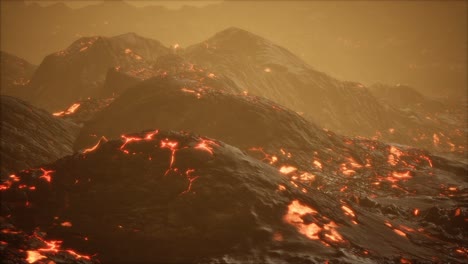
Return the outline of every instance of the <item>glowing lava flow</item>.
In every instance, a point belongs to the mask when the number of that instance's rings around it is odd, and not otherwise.
[[[323,169],[323,167],[320,161],[316,160],[314,160],[313,163],[314,166],[319,169]]]
[[[37,251],[28,250],[27,253],[27,257],[26,261],[29,263],[35,263],[37,261],[42,259],[47,258],[47,257],[41,254]]]
[[[398,172],[394,171],[396,172],[392,172],[392,176],[398,179],[405,180],[409,179],[413,176],[411,176],[411,172],[410,171],[402,172]]]
[[[60,111],[60,112],[53,113],[54,116],[63,116],[72,114],[80,107],[80,103],[74,103],[74,104],[69,107],[69,108],[64,111]]]
[[[193,148],[197,149],[202,150],[207,152],[213,155],[213,148],[210,146],[218,146],[220,145],[211,140],[204,140],[204,139]]]
[[[288,207],[288,212],[284,217],[284,221],[296,227],[299,232],[304,235],[310,239],[318,240],[319,239],[318,235],[321,229],[318,225],[314,223],[306,224],[304,222],[303,217],[309,214],[317,214],[317,211],[305,205],[302,205],[298,200],[294,200]]]
[[[42,168],[39,169],[43,172],[43,175],[38,178],[43,179],[44,179],[48,182],[50,183],[52,178],[50,173],[56,172],[52,170],[46,170]]]
[[[83,154],[86,153],[92,152],[93,151],[97,149],[101,143],[102,142],[106,142],[109,140],[106,137],[102,136],[98,142],[97,143],[97,144],[90,148],[83,150]]]
[[[278,160],[278,158],[276,156],[272,155],[269,154],[264,151],[263,148],[259,147],[253,147],[248,150],[250,151],[256,151],[261,153],[265,156],[262,159],[262,161],[266,161],[270,164],[273,164],[277,162]]]
[[[343,238],[336,229],[338,226],[335,222],[331,221],[325,224],[321,227],[315,223],[305,223],[304,218],[307,216],[312,216],[313,220],[318,218],[318,212],[314,209],[306,205],[301,204],[298,200],[293,200],[288,207],[288,211],[283,218],[285,222],[295,227],[296,227],[297,231],[312,240],[319,240],[324,239],[328,242],[344,242]],[[322,217],[322,220],[329,220],[325,217]]]
[[[294,172],[297,171],[297,168],[292,166],[282,166],[279,170],[282,174],[286,174],[286,175]]]
[[[354,218],[355,216],[354,212],[347,206],[344,205],[340,208],[342,208],[346,215],[348,215]]]
[[[187,179],[189,180],[189,184],[186,190],[181,193],[180,195],[185,194],[191,191],[192,186],[194,181],[198,178],[200,177],[198,176],[194,176],[190,175],[196,170],[194,169],[188,169],[185,174],[186,174]]]
[[[121,145],[120,150],[127,154],[129,154],[129,151],[124,149],[127,144],[131,142],[141,141],[145,140],[148,141],[152,140],[155,135],[159,133],[159,132],[160,131],[156,130],[145,134],[145,136],[143,137],[133,137],[125,135],[122,135],[121,137],[124,141],[125,142]]]
[[[178,143],[179,142],[173,141],[169,141],[166,137],[166,139],[161,141],[160,147],[163,148],[168,148],[171,152],[171,157],[169,167],[165,174],[166,175],[172,169],[175,159],[175,153],[177,149]]]
[[[17,176],[13,174],[9,176],[9,179],[0,185],[0,191],[6,190],[10,188],[12,186],[13,182],[19,182],[20,180],[21,179]]]
[[[60,248],[62,241],[46,241],[44,240],[40,237],[35,234],[33,236],[38,239],[46,245],[46,247],[40,248],[36,250],[28,250],[27,253],[27,257],[26,261],[29,263],[34,263],[39,260],[46,258],[48,258],[40,253],[59,253],[64,251],[71,255],[76,259],[85,259],[90,261],[91,257],[85,255],[81,255],[72,250],[64,250],[60,249]]]

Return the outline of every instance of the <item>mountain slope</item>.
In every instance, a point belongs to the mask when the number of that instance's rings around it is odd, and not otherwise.
[[[313,69],[304,62],[288,51],[259,36],[238,28],[230,28],[216,34],[211,38],[201,43],[187,48],[184,53],[188,60],[194,63],[210,69],[216,74],[228,77],[234,81],[238,87],[255,95],[262,96],[279,103],[296,111],[304,113],[318,124],[338,132],[344,132],[353,134],[372,135],[376,129],[382,129],[393,126],[395,122],[390,116],[395,113],[387,112],[372,95],[369,91],[357,83],[342,82]]]
[[[73,123],[58,119],[41,109],[36,108],[25,102],[16,98],[7,96],[1,96],[1,174],[2,178],[6,177],[10,173],[24,169],[32,168],[39,165],[57,160],[57,159],[72,153],[72,146],[80,128]]]
[[[345,135],[369,137],[389,142],[414,146],[442,153],[449,152],[458,156],[466,156],[466,114],[447,104],[441,104],[426,98],[414,89],[402,86],[391,89],[373,87],[369,89],[359,83],[340,81],[315,70],[297,57],[285,49],[259,36],[238,28],[228,28],[205,41],[187,48],[182,53],[189,61],[211,70],[216,76],[230,78],[236,85],[231,87],[231,92],[238,93],[245,91],[255,95],[265,97],[300,113],[320,126]],[[459,109],[465,109],[465,104]],[[407,104],[411,104],[408,109]]]
[[[461,100],[433,99],[428,98],[418,92],[412,87],[405,85],[397,85],[393,86],[381,84],[377,84],[370,87],[371,92],[385,105],[390,108],[393,108],[404,113],[411,118],[413,124],[407,127],[405,131],[396,131],[392,130],[382,131],[382,135],[385,140],[398,142],[427,149],[433,152],[439,153],[466,160],[466,154],[468,141],[467,112],[467,103],[462,97]]]
[[[133,33],[129,33],[113,37],[85,37],[76,41],[66,49],[47,56],[40,65],[31,80],[31,86],[32,94],[31,99],[33,103],[50,111],[56,111],[66,107],[75,101],[99,95],[99,89],[102,85],[109,68],[115,67],[123,71],[129,72],[137,77],[144,78],[146,71],[151,71],[151,61],[155,61],[157,57],[169,53],[169,49],[157,41],[143,38]]]
[[[168,130],[180,130],[189,131],[219,139],[236,146],[242,146],[269,145],[279,147],[286,145],[299,149],[304,146],[301,142],[309,142],[310,146],[315,140],[327,145],[328,139],[327,134],[319,128],[310,124],[295,113],[264,98],[246,95],[237,95],[227,92],[224,83],[217,83],[209,79],[208,83],[168,76],[152,78],[128,89],[106,108],[85,124],[75,144],[77,150],[95,143],[96,136],[105,136],[109,138],[116,138],[122,134],[156,127]],[[276,125],[277,120],[293,120],[293,122]]]
[[[32,170],[15,174],[16,180],[2,186],[2,205],[9,209],[1,213],[15,215],[17,225],[27,231],[39,227],[53,237],[60,237],[71,247],[80,251],[96,253],[103,262],[131,262],[198,263],[202,262],[249,263],[303,262],[318,263],[326,261],[347,263],[364,262],[371,263],[437,260],[443,262],[460,262],[463,256],[456,250],[462,250],[441,236],[441,232],[447,231],[453,236],[451,241],[458,244],[467,232],[460,229],[467,210],[430,208],[421,209],[421,217],[415,217],[400,207],[377,203],[368,198],[338,199],[333,189],[315,187],[285,175],[280,171],[247,155],[238,149],[219,141],[186,133],[151,130],[146,132],[123,135],[120,140],[102,141],[95,147],[45,166],[43,172]],[[442,230],[433,230],[428,224],[441,220],[436,215],[451,214],[445,218],[451,225]],[[36,189],[23,191],[19,186],[25,185]],[[26,196],[17,195],[26,191]]]
[[[0,183],[2,198],[2,216],[12,215],[12,223],[24,233],[39,229],[48,235],[43,239],[64,241],[63,245],[87,256],[97,253],[98,259],[104,262],[125,262],[204,263],[209,262],[240,263],[322,263],[326,261],[337,263],[453,262],[462,263],[465,252],[463,246],[467,233],[464,220],[467,216],[466,197],[468,188],[467,165],[432,155],[422,150],[365,139],[343,137],[319,128],[296,113],[269,100],[254,95],[229,93],[229,83],[207,77],[202,80],[169,74],[149,79],[126,89],[106,107],[91,100],[86,108],[91,114],[79,113],[81,106],[62,117],[85,122],[75,145],[78,152],[47,165],[15,173]],[[186,131],[205,134],[211,137],[198,136]],[[212,137],[227,141],[229,145]]]
[[[0,66],[1,72],[0,76],[1,82],[1,86],[0,93],[3,95],[7,95],[24,98],[28,95],[28,89],[24,87],[29,83],[32,76],[37,67],[37,66],[31,64],[25,60],[18,57],[2,51],[0,53]]]

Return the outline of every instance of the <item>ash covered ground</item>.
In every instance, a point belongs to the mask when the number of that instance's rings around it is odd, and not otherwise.
[[[467,256],[467,209],[466,103],[430,99],[408,87],[379,84],[370,87],[354,82],[340,81],[316,70],[282,47],[242,29],[229,28],[201,43],[187,48],[165,47],[159,42],[130,33],[112,37],[93,36],[79,39],[63,50],[47,56],[37,68],[14,56],[2,61],[2,86],[9,85],[2,98],[0,257],[7,263],[176,263],[465,263]]]

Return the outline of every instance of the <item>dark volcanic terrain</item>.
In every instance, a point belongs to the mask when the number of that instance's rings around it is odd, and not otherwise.
[[[423,207],[429,196],[417,198],[416,193],[407,195],[385,189],[385,178],[377,192],[386,194],[381,202],[359,186],[370,179],[378,180],[367,173],[374,170],[358,168],[355,174],[339,176],[348,181],[350,190],[342,194],[327,186],[315,186],[308,173],[294,178],[295,171],[279,170],[247,155],[238,149],[215,140],[186,134],[154,130],[139,134],[123,135],[121,140],[102,141],[96,147],[62,159],[39,170],[30,170],[16,174],[17,180],[11,179],[2,194],[5,213],[13,215],[12,220],[25,230],[32,230],[39,227],[53,238],[58,237],[65,240],[64,245],[97,254],[103,262],[196,263],[221,261],[250,263],[283,261],[318,262],[386,262],[419,260],[444,262],[461,260],[463,252],[461,237],[467,235],[463,229],[466,211],[453,206],[466,194],[464,190],[453,191],[439,206],[416,209],[396,204],[386,204],[392,197],[410,200],[418,200]],[[416,187],[428,194],[437,190],[441,175],[428,182],[423,175],[430,165],[420,163],[414,154],[406,154],[408,163],[416,165],[409,174],[394,172],[391,181],[397,188],[410,190]],[[438,172],[458,186],[466,186],[465,179],[458,179],[463,172],[450,172],[454,167],[443,162],[437,164]],[[324,177],[323,183],[335,184]],[[442,219],[449,222],[445,225],[441,224]]]
[[[184,49],[176,46],[167,48],[158,42],[130,33],[112,37],[88,37],[79,39],[66,49],[47,56],[34,73],[27,71],[31,66],[22,62],[23,68],[14,67],[20,60],[1,61],[10,66],[4,75],[11,80],[32,76],[30,82],[22,86],[23,96],[35,106],[10,96],[1,96],[1,171],[0,258],[7,263],[172,263],[465,263],[468,255],[466,222],[468,218],[468,166],[466,156],[466,103],[429,98],[410,87],[382,85],[367,87],[355,82],[340,81],[314,69],[285,49],[239,28],[229,28],[201,43]]]
[[[108,99],[117,97],[127,88],[142,80],[157,76],[176,75],[180,78],[201,81],[209,79],[223,83],[223,89],[234,94],[246,93],[267,98],[293,110],[320,126],[348,136],[362,136],[399,144],[410,145],[461,158],[466,156],[466,140],[467,136],[466,119],[466,102],[461,100],[448,102],[426,98],[410,87],[403,87],[383,85],[368,88],[359,83],[338,80],[314,69],[289,51],[259,36],[238,28],[229,28],[200,43],[184,49],[179,47],[166,48],[157,41],[144,38],[132,33],[125,34],[114,37],[88,37],[79,39],[66,49],[50,55],[43,61],[29,83],[22,90],[29,90],[29,100],[36,105],[54,112],[65,109],[75,103],[90,98]]]
[[[19,99],[8,96],[1,96],[0,102],[1,110],[1,173],[2,177],[19,170],[31,168],[42,164],[54,161],[62,157],[73,153],[72,147],[77,135],[79,132],[79,127],[75,124],[55,117],[43,110],[35,107]]]

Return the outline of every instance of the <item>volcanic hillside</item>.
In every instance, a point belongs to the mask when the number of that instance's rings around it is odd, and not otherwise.
[[[99,95],[99,89],[104,81],[109,68],[114,67],[140,78],[144,78],[148,75],[153,75],[150,61],[155,61],[157,57],[171,52],[158,41],[143,38],[133,33],[128,33],[113,37],[85,37],[76,41],[66,49],[47,56],[40,65],[31,80],[31,99],[33,103],[50,111],[56,111],[66,107],[78,100]]]
[[[8,95],[23,98],[27,95],[27,91],[24,87],[30,82],[30,79],[34,72],[37,66],[31,64],[23,59],[20,58],[5,52],[1,51],[0,54],[1,87],[0,92],[3,95]]]
[[[213,139],[188,134],[153,130],[142,133],[123,135],[120,140],[102,141],[97,145],[78,154],[64,158],[39,170],[24,171],[14,175],[15,180],[8,181],[2,191],[4,214],[11,214],[19,227],[26,230],[37,228],[47,232],[50,237],[64,239],[63,247],[69,247],[98,256],[103,262],[194,263],[206,262],[247,263],[304,262],[320,263],[325,261],[351,263],[359,262],[382,263],[421,261],[461,262],[465,253],[459,244],[466,235],[462,227],[466,209],[428,208],[418,211],[404,210],[397,206],[380,205],[368,197],[357,196],[353,199],[338,199],[333,191],[307,184],[249,156],[236,148]],[[56,253],[40,250],[36,252],[50,258]],[[365,177],[365,173],[357,172],[355,179]],[[442,225],[435,230],[432,222]],[[422,185],[426,181],[416,175]],[[446,199],[456,202],[454,197]],[[445,226],[441,220],[449,221]]]
[[[245,31],[232,28],[218,34],[206,43],[183,50],[174,48],[152,53],[150,47],[161,47],[158,43],[129,34],[114,38],[87,38],[73,44],[69,49],[46,58],[28,88],[35,89],[38,104],[59,110],[52,115],[11,97],[2,97],[2,153],[0,257],[11,262],[46,263],[51,262],[95,263],[134,262],[159,263],[406,263],[463,263],[467,256],[467,164],[419,149],[394,143],[389,144],[370,139],[341,136],[318,126],[341,127],[351,134],[359,132],[367,135],[376,129],[383,129],[396,136],[421,124],[388,96],[388,100],[374,97],[368,89],[357,84],[338,81],[313,70],[287,51]],[[439,123],[432,121],[424,128],[432,132]],[[30,163],[10,168],[14,160]],[[308,113],[296,113],[302,105]],[[244,88],[250,82],[254,90]]]
[[[32,103],[51,111],[63,110],[77,102],[92,98],[108,99],[117,97],[129,87],[142,80],[156,76],[175,75],[182,79],[188,79],[205,83],[210,80],[222,83],[223,89],[232,93],[248,93],[267,98],[296,111],[321,126],[346,135],[370,137],[390,142],[416,146],[440,153],[455,153],[458,157],[465,156],[466,130],[463,126],[466,122],[463,113],[432,101],[428,105],[440,109],[441,116],[436,118],[432,112],[428,115],[424,112],[415,115],[413,111],[401,106],[403,100],[396,105],[388,102],[394,100],[396,94],[382,93],[372,88],[374,95],[365,87],[358,83],[340,81],[315,70],[293,54],[261,37],[237,28],[230,28],[221,32],[204,42],[184,49],[175,46],[171,49],[163,47],[158,41],[149,40],[131,33],[111,38],[101,37],[82,38],[65,50],[47,57],[37,71],[29,87]],[[407,89],[405,99],[423,100],[416,92],[411,93],[412,89]],[[453,111],[456,121],[450,116]]]
[[[188,59],[194,63],[210,69],[217,75],[224,75],[233,80],[239,88],[253,94],[265,97],[296,111],[304,113],[320,125],[334,130],[357,134],[372,134],[375,130],[394,125],[394,118],[390,118],[390,114],[378,103],[369,91],[357,83],[339,81],[325,74],[315,70],[289,51],[259,36],[238,28],[230,28],[216,34],[211,38],[199,44],[187,48],[184,54]]]
[[[0,154],[1,160],[1,174],[2,178],[12,172],[24,169],[32,168],[36,166],[54,161],[66,155],[72,154],[72,146],[79,131],[79,127],[72,123],[55,117],[43,110],[35,107],[19,99],[8,96],[1,96],[1,150]]]
[[[445,154],[449,153],[458,155],[450,155],[453,157],[461,158],[466,160],[466,151],[468,133],[467,120],[467,105],[466,100],[461,100],[457,101],[444,99],[432,99],[425,96],[418,92],[415,88],[405,85],[397,85],[393,86],[381,84],[376,84],[370,87],[370,90],[385,106],[396,109],[404,113],[413,121],[414,125],[407,128],[405,132],[406,137],[402,137],[401,134],[390,129],[382,132],[382,137],[389,141],[393,141],[424,148],[436,152]]]
[[[105,136],[109,138],[117,138],[122,134],[156,127],[169,130],[184,130],[219,139],[233,145],[242,147],[259,145],[281,147],[286,145],[296,149],[307,148],[304,144],[310,145],[318,142],[331,148],[328,137],[324,131],[306,121],[297,114],[264,98],[242,94],[237,95],[227,92],[219,85],[207,85],[198,81],[170,76],[163,76],[150,79],[130,88],[88,122],[84,126],[75,144],[77,150],[94,144],[97,136]],[[288,123],[280,123],[285,119]]]
[[[439,103],[426,99],[413,89],[400,88],[385,94],[382,89],[374,89],[372,93],[360,83],[340,81],[315,70],[289,51],[259,36],[238,28],[229,28],[201,43],[187,48],[183,54],[189,61],[211,70],[217,76],[226,76],[237,85],[230,88],[235,92],[247,91],[255,95],[265,97],[301,113],[305,116],[321,126],[346,135],[371,137],[389,142],[412,145],[440,152],[452,152],[464,156],[467,135],[466,126],[466,115],[450,110],[448,106],[442,104],[442,111]],[[401,100],[411,100],[411,104],[417,104],[424,100],[426,108],[439,109],[444,117],[434,118],[420,115],[416,116],[399,105],[406,103]],[[456,112],[454,116],[459,122],[450,121],[450,112]],[[398,103],[389,105],[388,100]],[[441,138],[442,143],[437,143],[437,138]],[[394,98],[401,98],[398,102]]]

